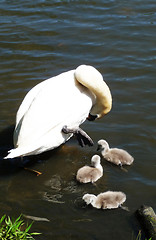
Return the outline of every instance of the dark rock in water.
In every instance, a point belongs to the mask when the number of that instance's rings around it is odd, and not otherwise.
[[[144,231],[147,238],[151,238],[152,240],[156,240],[156,215],[153,209],[151,208],[153,207],[145,206],[144,205],[142,206],[136,211],[136,215],[143,229],[143,231]]]

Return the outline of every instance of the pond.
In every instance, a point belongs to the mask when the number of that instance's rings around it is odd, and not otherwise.
[[[2,0],[0,7],[0,51],[1,55],[0,68],[0,104],[1,108],[0,125],[0,203],[1,213],[16,217],[22,213],[28,215],[46,219],[46,221],[35,221],[31,230],[43,233],[35,239],[56,240],[83,239],[87,240],[104,239],[136,239],[140,226],[135,217],[135,211],[143,204],[151,206],[156,210],[156,164],[155,160],[156,138],[156,102],[155,66],[156,60],[156,12],[155,14],[156,4],[154,0],[146,1],[135,0],[131,1],[74,1],[70,0],[56,1],[41,0],[31,1],[12,1]],[[22,162],[18,159],[2,160],[13,145],[12,140],[16,114],[21,102],[28,91],[37,84],[46,79],[68,70],[75,68],[81,64],[90,64],[100,71],[111,90],[113,98],[113,107],[110,113],[103,118],[93,122],[85,122],[82,127],[94,141],[94,146],[82,148],[77,144],[75,138],[70,139],[66,144],[54,150],[39,155],[28,157]],[[134,163],[124,171],[118,167],[102,160],[102,165],[104,169],[104,175],[95,185],[89,184],[78,184],[75,179],[75,175],[79,167],[90,163],[90,158],[96,153],[97,141],[102,138],[106,139],[112,147],[125,148],[134,158]],[[122,191],[126,194],[127,199],[124,205],[128,207],[130,211],[125,211],[121,209],[109,210],[98,210],[85,205],[82,200],[82,196],[86,193],[97,194],[108,190]],[[33,173],[24,169],[24,166],[43,172],[38,177]]]

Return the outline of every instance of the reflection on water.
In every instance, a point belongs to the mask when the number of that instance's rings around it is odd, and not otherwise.
[[[3,0],[0,7],[0,50],[1,54],[0,69],[1,80],[0,85],[0,103],[1,107],[0,128],[0,200],[1,214],[5,213],[14,216],[24,213],[25,215],[48,219],[50,222],[39,221],[34,223],[33,230],[44,233],[38,239],[50,240],[55,239],[71,239],[78,240],[82,238],[86,240],[97,239],[130,239],[135,239],[140,227],[135,219],[134,212],[143,203],[152,206],[156,211],[156,177],[155,150],[156,142],[155,131],[156,127],[155,98],[156,93],[155,82],[155,8],[155,0],[126,2],[114,1],[99,2],[93,1],[54,1],[50,2],[39,0],[35,2],[18,1],[7,1]],[[93,139],[95,143],[94,147],[80,148],[74,138],[65,145],[55,150],[25,159],[3,160],[8,150],[12,148],[12,137],[16,112],[25,94],[35,85],[45,79],[67,70],[75,68],[82,63],[93,65],[101,72],[111,89],[113,97],[113,110],[101,120],[93,122],[85,122],[82,127]],[[132,166],[126,167],[125,171],[103,160],[104,175],[95,185],[89,184],[78,184],[75,180],[75,175],[79,167],[90,163],[90,159],[96,152],[96,143],[100,138],[104,138],[110,143],[110,147],[120,147],[131,153],[135,160]],[[131,211],[127,212],[119,209],[108,211],[97,210],[85,205],[82,200],[82,195],[88,192],[96,194],[109,190],[119,190],[125,192],[127,196],[125,204]],[[43,173],[38,178],[32,172],[24,170],[24,166],[40,171]]]

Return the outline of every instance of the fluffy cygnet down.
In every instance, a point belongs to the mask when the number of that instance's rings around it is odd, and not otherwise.
[[[98,209],[112,209],[120,207],[126,200],[126,196],[123,192],[117,191],[106,191],[108,192],[100,193],[100,194],[96,196],[93,194],[85,194],[82,199],[86,202],[87,205],[91,204],[94,207]]]
[[[100,163],[100,156],[98,155],[94,155],[91,159],[91,166],[85,166],[79,169],[77,173],[76,178],[80,183],[89,183],[89,182],[93,183],[97,181],[98,179],[102,177],[103,173],[103,169]]]
[[[128,152],[122,149],[116,148],[109,148],[109,144],[104,140],[103,139],[98,141],[98,150],[101,150],[101,153],[104,158],[108,161],[117,165],[121,165],[119,166],[126,165],[131,165],[133,163],[134,159]]]

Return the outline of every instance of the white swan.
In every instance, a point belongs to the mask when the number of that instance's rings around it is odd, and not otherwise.
[[[108,161],[117,165],[121,165],[119,166],[126,165],[131,165],[133,163],[134,159],[128,152],[122,149],[116,148],[109,148],[109,145],[106,140],[105,140],[102,139],[98,141],[98,150],[102,149],[101,150],[101,155]]]
[[[81,145],[86,145],[84,144],[92,145],[93,143],[87,134],[79,128],[79,125],[83,123],[90,113],[90,117],[100,118],[111,110],[112,103],[112,99],[110,91],[108,87],[104,81],[102,76],[93,66],[81,65],[77,68],[63,73],[59,75],[46,80],[33,87],[26,95],[17,113],[16,120],[16,124],[14,134],[14,144],[15,148],[9,151],[9,154],[4,158],[12,158],[22,156],[38,154],[57,147],[64,143],[75,134],[76,134]]]
[[[93,194],[88,194],[88,193],[84,195],[82,199],[86,202],[87,205],[91,204],[94,207],[98,209],[102,208],[103,209],[112,209],[116,208],[121,207],[121,203],[122,204],[126,201],[126,197],[125,193],[118,191],[106,191],[108,192],[100,193],[100,194],[96,196]]]
[[[103,176],[103,169],[100,163],[100,156],[98,155],[94,155],[91,159],[91,166],[84,166],[77,171],[76,179],[81,183],[89,183],[89,182],[93,183],[97,181],[97,180]]]

